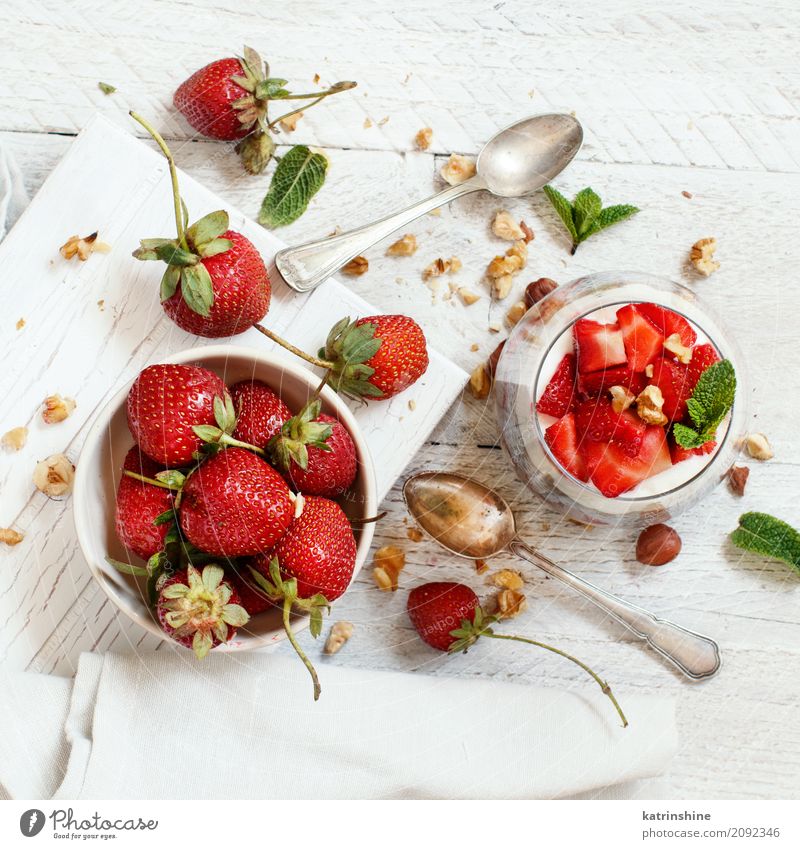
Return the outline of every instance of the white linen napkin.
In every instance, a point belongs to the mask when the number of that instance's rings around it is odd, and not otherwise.
[[[7,147],[0,143],[0,240],[15,222],[29,201],[20,170]]]
[[[200,665],[186,652],[169,649],[146,655],[83,654],[71,692],[68,680],[6,670],[1,676],[0,726],[16,732],[0,735],[0,781],[8,797],[19,798],[106,799],[459,798],[502,799],[565,797],[660,774],[675,752],[677,739],[673,701],[662,697],[619,695],[631,725],[623,730],[611,703],[602,694],[566,692],[486,680],[467,680],[333,667],[322,669],[323,695],[314,704],[306,671],[295,658],[260,654],[210,655]]]

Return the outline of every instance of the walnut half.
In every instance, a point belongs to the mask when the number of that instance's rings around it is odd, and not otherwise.
[[[690,261],[695,269],[704,276],[708,277],[715,271],[719,269],[720,263],[712,258],[717,248],[716,238],[711,237],[698,240],[692,247],[690,253]]]
[[[440,172],[442,178],[451,185],[457,185],[474,176],[476,172],[476,165],[475,160],[469,157],[457,154],[451,154],[448,160],[442,168]]]
[[[636,399],[637,408],[637,412],[640,418],[648,424],[655,425],[665,425],[669,420],[662,410],[664,399],[662,392],[657,386],[650,384],[642,391]]]
[[[331,655],[337,653],[351,637],[354,631],[354,626],[351,622],[345,621],[338,621],[332,626],[324,648],[324,653]]]

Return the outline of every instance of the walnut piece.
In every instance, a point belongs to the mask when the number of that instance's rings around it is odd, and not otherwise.
[[[405,565],[405,552],[397,546],[387,544],[376,551],[373,558],[373,577],[379,589],[383,591],[396,591],[398,587],[398,578]]]
[[[372,120],[368,117],[364,118],[363,127],[365,129],[372,128],[373,124]]]
[[[2,436],[2,446],[10,450],[18,451],[23,448],[27,440],[28,431],[26,427],[22,426],[11,429]]]
[[[664,400],[662,392],[657,386],[650,384],[642,391],[636,399],[637,411],[640,418],[648,424],[655,425],[663,425],[668,422],[668,418],[662,411]]]
[[[774,455],[770,444],[766,436],[762,433],[748,434],[745,440],[745,446],[749,455],[755,459],[762,461],[770,460]]]
[[[489,263],[486,273],[491,282],[494,296],[498,299],[506,298],[511,290],[513,282],[513,275],[526,266],[528,252],[526,243],[523,239],[515,242],[507,251],[505,255],[498,255]]]
[[[686,364],[690,363],[692,356],[692,348],[684,346],[679,333],[673,333],[664,340],[663,346],[666,350],[675,355],[679,362]]]
[[[524,220],[520,220],[520,227],[523,232],[523,239],[527,244],[535,238],[535,234],[533,230],[528,226]]]
[[[625,387],[620,385],[615,385],[610,387],[609,392],[612,398],[611,405],[614,412],[619,414],[630,407],[636,401],[636,396]]]
[[[711,237],[698,240],[692,247],[690,253],[690,260],[695,269],[704,276],[708,277],[715,271],[719,269],[720,263],[712,258],[717,248],[716,238]]]
[[[516,591],[521,590],[524,585],[524,581],[520,573],[514,570],[508,569],[503,569],[491,575],[489,579],[494,586],[503,589],[515,590]]]
[[[738,496],[743,496],[748,479],[750,470],[745,466],[733,466],[728,473],[728,480],[731,491]]]
[[[344,266],[341,269],[343,273],[353,276],[360,276],[367,272],[369,267],[369,263],[366,257],[359,255],[354,258]]]
[[[33,477],[34,486],[49,497],[57,497],[67,494],[72,490],[75,474],[75,467],[64,454],[54,454],[37,464],[34,470]]]
[[[284,118],[280,119],[279,124],[282,130],[289,132],[293,132],[296,128],[297,124],[302,117],[304,113],[301,111],[290,115]]]
[[[416,400],[412,399],[411,398],[408,402],[408,409],[412,412],[416,410],[417,404]]]
[[[480,300],[481,296],[470,289],[466,287],[459,287],[457,291],[464,304],[468,306],[473,304]]]
[[[338,621],[332,626],[325,644],[324,650],[325,654],[332,655],[338,652],[351,637],[354,631],[354,626],[351,622],[345,621]]]
[[[415,137],[415,144],[417,149],[423,151],[427,150],[430,146],[433,134],[432,128],[428,127],[424,127],[418,131]]]
[[[93,252],[107,253],[110,249],[110,246],[97,240],[98,233],[95,232],[86,237],[82,237],[75,235],[69,237],[65,243],[59,249],[62,256],[68,260],[76,256],[81,261],[86,261]]]
[[[427,281],[440,276],[446,273],[453,274],[457,272],[461,269],[462,265],[461,261],[456,257],[451,257],[447,260],[440,257],[435,260],[424,269],[422,273],[423,280]]]
[[[497,617],[501,619],[507,619],[516,617],[527,608],[527,602],[524,594],[512,589],[502,589],[497,594],[495,600]]]
[[[645,371],[644,372],[646,376],[646,377],[651,378],[654,376],[654,365],[651,363],[645,367]]]
[[[414,527],[407,528],[407,538],[414,542],[420,542],[424,538],[422,532],[418,528]]]
[[[492,232],[499,238],[508,241],[514,241],[523,240],[527,242],[524,232],[520,224],[516,222],[508,211],[501,210],[496,213],[492,226]]]
[[[472,395],[478,400],[482,400],[488,397],[492,384],[492,379],[488,372],[485,364],[480,363],[473,371],[470,377],[468,385]]]
[[[510,327],[515,326],[525,314],[527,311],[524,301],[519,301],[512,306],[506,315],[506,321]]]
[[[476,165],[475,160],[469,157],[452,153],[440,172],[441,176],[445,181],[451,185],[457,185],[474,176],[476,172]]]
[[[76,402],[72,399],[68,397],[63,398],[57,394],[46,397],[43,403],[42,418],[46,424],[53,424],[62,422],[71,415],[76,406]]]
[[[415,234],[404,234],[402,238],[390,245],[386,252],[389,256],[412,256],[416,251],[418,246]]]
[[[14,546],[20,543],[24,539],[24,535],[10,528],[0,528],[0,543],[3,543],[9,546]]]

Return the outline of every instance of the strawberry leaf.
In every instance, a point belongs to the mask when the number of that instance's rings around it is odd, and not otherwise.
[[[148,570],[144,567],[138,566],[117,560],[107,556],[106,561],[121,573],[133,576],[144,577],[148,576]]]
[[[196,250],[202,246],[216,239],[229,229],[229,217],[227,212],[223,210],[217,210],[201,218],[186,230],[186,237],[190,245]]]
[[[181,277],[181,272],[180,267],[172,265],[168,265],[161,280],[160,293],[160,299],[162,303],[168,300],[174,295]]]
[[[306,145],[296,145],[281,160],[273,176],[269,190],[263,201],[259,215],[259,222],[266,227],[273,228],[287,225],[298,219],[306,210],[311,199],[322,186],[325,180],[328,161],[322,153],[312,152]]]
[[[209,272],[202,263],[195,266],[183,269],[181,275],[181,290],[182,296],[188,307],[194,312],[204,317],[208,316],[214,301],[213,284]]]

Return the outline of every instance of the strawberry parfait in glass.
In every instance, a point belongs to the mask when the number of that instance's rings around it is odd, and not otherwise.
[[[505,446],[521,478],[532,488],[579,520],[590,522],[627,521],[641,522],[673,516],[707,492],[720,479],[736,451],[731,434],[742,427],[741,359],[719,323],[688,289],[658,278],[634,274],[599,274],[559,287],[529,311],[508,339],[497,372],[497,412]]]

